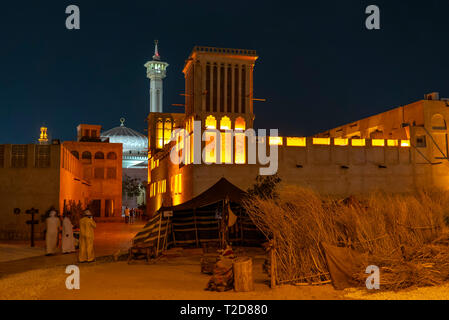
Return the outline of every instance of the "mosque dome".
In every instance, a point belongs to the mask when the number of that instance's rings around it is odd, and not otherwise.
[[[109,143],[123,143],[123,154],[146,154],[148,147],[148,138],[144,135],[132,129],[128,128],[124,126],[125,119],[123,118],[119,120],[121,121],[121,125],[104,132],[101,135],[102,138],[109,138]]]

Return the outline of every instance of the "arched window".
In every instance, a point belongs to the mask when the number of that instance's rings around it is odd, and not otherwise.
[[[206,129],[216,129],[217,127],[217,122],[214,116],[211,115],[206,118],[206,122],[205,125]]]
[[[79,159],[79,152],[77,151],[73,151],[71,152],[73,155],[74,156],[78,159]]]
[[[82,159],[91,160],[92,158],[92,156],[90,152],[88,151],[86,151],[82,153]]]
[[[96,152],[95,155],[95,159],[104,159],[105,157],[103,152]]]
[[[235,121],[235,130],[239,130],[243,131],[246,130],[246,124],[245,120],[241,117],[238,117]]]
[[[162,119],[158,119],[156,125],[156,146],[158,149],[162,149],[163,147],[163,121]]]
[[[432,118],[431,122],[432,130],[446,130],[447,128],[446,122],[444,118],[441,114],[435,114]]]
[[[231,121],[229,117],[225,116],[221,119],[220,124],[220,129],[223,130],[230,130],[232,125],[231,126]]]
[[[116,160],[117,158],[117,156],[115,152],[109,152],[107,155],[107,159],[112,160]]]
[[[167,119],[165,120],[164,131],[164,145],[168,144],[170,142],[172,130],[172,123],[171,119]]]

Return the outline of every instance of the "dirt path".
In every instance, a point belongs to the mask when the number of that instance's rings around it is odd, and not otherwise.
[[[49,257],[45,256],[45,241],[36,241],[36,248],[29,248],[28,242],[4,242],[0,243],[0,278],[8,274],[25,272],[30,270],[48,268],[72,264],[76,264],[78,260],[78,253],[63,255],[60,251],[58,254]],[[132,238],[144,226],[143,221],[135,224],[113,223],[98,223],[95,233],[94,245],[96,257],[99,259],[112,255],[118,251],[126,253],[132,242]]]
[[[125,262],[108,263],[93,265],[81,265],[81,289],[76,291],[68,291],[65,286],[65,268],[61,267],[44,270],[36,270],[8,276],[0,280],[0,299],[56,299],[67,300],[90,299],[124,299],[145,300],[149,299],[162,300],[176,299],[183,300],[283,300],[320,299],[344,299],[343,293],[334,290],[331,286],[311,287],[303,287],[285,286],[272,290],[268,287],[266,275],[262,273],[260,260],[254,266],[255,291],[248,293],[236,293],[232,291],[222,293],[205,291],[204,289],[210,277],[200,273],[199,257],[182,257],[150,265],[141,264],[129,265]]]

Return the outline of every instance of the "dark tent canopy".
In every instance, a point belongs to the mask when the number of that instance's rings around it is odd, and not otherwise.
[[[221,178],[217,183],[201,194],[194,198],[184,203],[177,206],[167,207],[161,207],[158,211],[175,211],[186,210],[203,207],[209,205],[225,200],[227,198],[232,202],[240,204],[242,200],[246,195],[246,192],[245,192],[224,178]]]
[[[154,245],[158,252],[172,246],[194,246],[199,247],[207,243],[220,241],[220,224],[222,217],[222,213],[229,208],[232,213],[237,217],[237,222],[227,230],[227,238],[229,242],[242,245],[261,244],[264,238],[263,236],[253,223],[246,213],[241,204],[247,194],[224,178],[223,178],[203,193],[192,199],[180,205],[168,207],[161,207],[155,215],[147,224],[142,231],[138,233],[134,239],[135,244],[140,243]],[[224,205],[226,201],[229,201],[229,207]],[[168,211],[172,216],[165,215]]]

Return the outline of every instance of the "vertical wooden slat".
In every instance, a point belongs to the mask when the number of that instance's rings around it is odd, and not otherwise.
[[[160,255],[159,254],[159,249],[160,237],[161,229],[162,217],[162,213],[160,213],[159,225],[158,236],[157,243],[156,252],[156,256]]]
[[[194,215],[194,218],[195,232],[196,247],[199,248],[198,230],[197,226],[196,213],[196,209],[195,207],[193,211]]]

